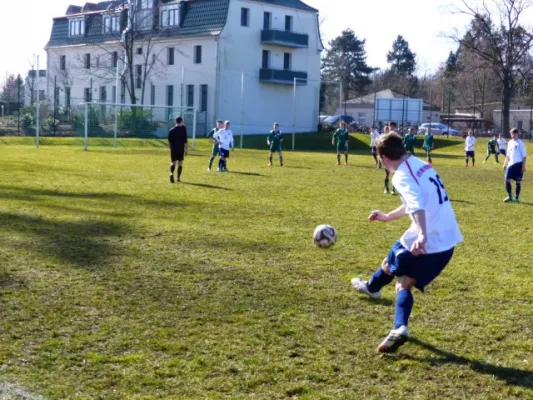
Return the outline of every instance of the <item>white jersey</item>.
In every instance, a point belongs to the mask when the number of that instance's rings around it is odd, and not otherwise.
[[[510,166],[523,162],[525,157],[527,157],[527,153],[525,145],[523,141],[519,139],[515,140],[511,139],[508,144],[507,157],[509,160],[508,166]]]
[[[475,148],[476,138],[472,136],[467,136],[465,142],[465,151],[475,151]]]
[[[216,141],[220,142],[219,147],[225,150],[229,150],[230,147],[233,147],[234,143],[233,135],[231,130],[221,129],[214,134],[213,137]]]
[[[499,139],[498,138],[497,142],[499,150],[506,150],[507,144],[507,140],[503,138]]]
[[[463,238],[456,219],[450,200],[443,184],[439,176],[432,166],[411,155],[407,160],[400,164],[392,179],[393,184],[400,196],[405,207],[406,213],[410,215],[412,222],[411,226],[400,239],[403,246],[409,250],[418,237],[418,231],[412,215],[415,211],[425,210],[427,239],[426,250],[428,254],[437,253],[449,250],[462,242]]]
[[[370,134],[371,138],[371,145],[372,147],[377,146],[377,142],[380,136],[379,132],[376,130],[372,130]]]

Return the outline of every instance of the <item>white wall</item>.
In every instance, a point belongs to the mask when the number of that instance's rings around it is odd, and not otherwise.
[[[259,74],[262,64],[262,49],[271,51],[270,68],[283,69],[283,52],[292,53],[292,70],[308,72],[308,85],[297,86],[296,99],[296,132],[315,132],[318,123],[320,76],[320,54],[321,46],[319,42],[316,15],[315,13],[244,0],[233,0],[230,5],[227,23],[220,37],[219,65],[220,69],[219,93],[217,109],[219,118],[232,120],[234,133],[256,134],[268,132],[271,128],[274,121],[278,122],[282,131],[291,132],[293,128],[293,85],[259,83]],[[285,15],[293,16],[293,33],[305,33],[309,35],[309,48],[294,48],[261,44],[264,12],[271,12],[271,29],[285,30]],[[241,27],[241,11],[242,7],[250,9],[248,27]],[[242,72],[245,76],[243,111],[241,115],[241,82]]]

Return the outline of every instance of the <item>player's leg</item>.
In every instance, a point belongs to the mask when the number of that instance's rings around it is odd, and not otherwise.
[[[279,159],[280,163],[280,166],[283,166],[283,157],[281,145],[280,146],[278,150]]]
[[[214,147],[212,151],[211,157],[210,158],[208,167],[208,171],[210,171],[215,158],[218,153],[218,149]]]
[[[490,150],[487,150],[487,154],[485,159],[484,159],[483,163],[487,163],[485,162],[490,158],[491,154]]]
[[[348,150],[347,148],[344,154],[345,156],[345,166],[349,165],[348,164]]]
[[[385,187],[384,193],[387,194],[389,193],[389,189],[390,173],[386,168],[385,170],[385,174],[384,185],[384,189]]]
[[[341,153],[340,149],[337,149],[337,161],[336,165],[338,166],[342,163],[340,163],[341,157]]]
[[[223,171],[224,165],[224,153],[222,149],[220,149],[219,155],[219,159],[217,171],[219,172]]]
[[[468,151],[466,152],[465,153],[466,167],[468,167],[469,161],[469,153]]]
[[[355,290],[356,290],[360,293],[366,294],[371,297],[375,299],[381,298],[381,289],[392,282],[394,278],[391,273],[389,269],[388,258],[385,258],[381,266],[376,270],[368,282],[359,278],[353,278],[351,282]]]
[[[174,175],[176,158],[175,154],[171,151],[171,155],[170,170],[170,182],[173,183],[174,183]]]
[[[375,161],[375,165],[378,165],[378,160],[376,147],[374,146],[372,146],[372,151],[371,149],[372,155]]]
[[[183,157],[182,155],[181,160],[178,160],[177,178],[177,181],[180,182],[181,180],[181,176],[183,168]]]
[[[269,154],[269,161],[268,166],[272,166],[272,164],[273,150],[271,147]]]
[[[523,164],[524,163],[520,163],[518,164],[514,164],[516,165],[515,170],[515,177],[514,177],[516,189],[515,192],[515,197],[513,201],[514,202],[518,203],[520,202],[519,198],[521,193],[521,183],[523,176],[522,170]]]
[[[473,152],[475,151],[471,152],[472,162],[472,166],[475,167],[475,152]]]

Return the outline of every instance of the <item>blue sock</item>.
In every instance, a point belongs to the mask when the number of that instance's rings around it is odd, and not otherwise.
[[[506,189],[509,197],[512,197],[512,189],[511,184],[510,182],[506,182]]]
[[[392,282],[394,277],[385,273],[382,268],[379,268],[373,275],[369,281],[367,286],[370,292],[374,293],[380,291],[383,287]]]
[[[413,307],[414,301],[411,291],[403,289],[398,292],[396,297],[395,314],[394,325],[393,329],[397,329],[403,325],[407,326],[409,317]]]
[[[521,191],[521,184],[520,182],[516,182],[516,197],[517,199],[520,195]]]

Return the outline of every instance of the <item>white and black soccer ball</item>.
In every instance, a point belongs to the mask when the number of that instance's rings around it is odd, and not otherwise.
[[[335,229],[331,226],[326,224],[323,224],[316,227],[313,234],[313,238],[315,245],[321,248],[328,248],[332,246],[336,243],[337,239],[337,233]]]

